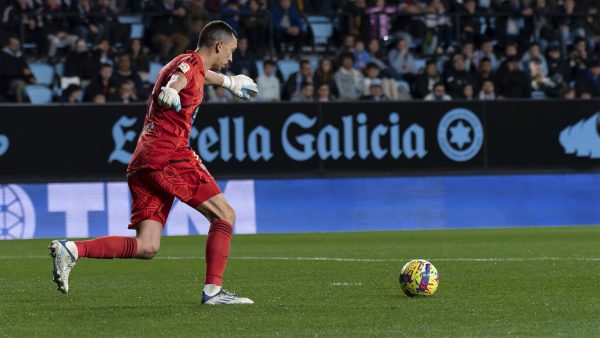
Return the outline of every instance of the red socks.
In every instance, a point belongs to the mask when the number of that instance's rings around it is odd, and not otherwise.
[[[223,220],[218,220],[210,225],[206,247],[206,263],[207,267],[206,272],[206,277],[205,284],[211,284],[222,285],[222,277],[226,266],[230,248],[230,243],[232,232],[232,225]]]
[[[101,258],[105,258],[109,259],[116,258],[133,258],[136,256],[137,248],[137,242],[135,237],[108,236],[86,241],[76,241],[75,244],[78,250],[78,257]]]

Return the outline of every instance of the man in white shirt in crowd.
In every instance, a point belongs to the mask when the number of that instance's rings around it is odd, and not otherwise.
[[[274,61],[270,60],[265,60],[263,63],[264,72],[258,77],[257,82],[258,87],[261,89],[257,97],[257,100],[262,101],[280,101],[281,97],[280,87],[280,83],[279,79],[275,76],[276,69],[276,65]]]

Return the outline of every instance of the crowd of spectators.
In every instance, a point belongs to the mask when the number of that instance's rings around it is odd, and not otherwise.
[[[600,97],[600,14],[597,0],[245,0],[0,0],[0,40],[4,44],[0,56],[0,101],[27,102],[26,87],[37,82],[30,68],[31,63],[63,64],[65,70],[55,78],[55,101],[67,103],[88,102],[144,102],[151,91],[150,63],[163,63],[187,49],[194,49],[198,33],[209,20],[223,19],[239,33],[239,45],[228,71],[235,74],[244,73],[256,80],[260,89],[257,101],[336,101],[359,100],[378,101],[422,99],[427,100],[492,100],[510,98],[584,98]],[[334,30],[327,44],[316,50],[312,42],[315,35],[309,19],[313,15],[328,16]],[[229,102],[234,100],[228,92],[218,88],[207,88],[205,97],[208,102]],[[143,34],[134,37],[131,24],[119,19],[143,14]],[[285,77],[278,64],[280,60],[297,60],[299,71]]]

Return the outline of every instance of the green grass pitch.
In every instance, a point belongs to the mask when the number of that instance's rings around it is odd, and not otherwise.
[[[255,305],[237,306],[202,306],[199,300],[204,271],[203,255],[205,236],[163,238],[161,251],[156,259],[150,261],[81,259],[71,274],[69,295],[59,294],[51,280],[51,261],[47,254],[48,240],[0,241],[0,336],[14,337],[61,336],[93,337],[154,336],[185,337],[237,336],[328,337],[467,336],[563,336],[597,337],[600,333],[600,227],[544,228],[309,234],[234,235],[225,288],[254,299]],[[440,271],[441,283],[435,296],[424,298],[407,298],[398,286],[398,275],[403,264],[411,258],[428,258]]]

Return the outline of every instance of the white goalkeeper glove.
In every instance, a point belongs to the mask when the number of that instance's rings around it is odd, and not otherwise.
[[[252,79],[245,75],[228,76],[224,75],[224,80],[221,86],[227,89],[234,95],[242,99],[246,100],[250,99],[250,94],[254,95],[258,93],[258,87],[256,83]]]
[[[168,107],[174,109],[178,113],[181,109],[181,105],[180,98],[178,93],[175,89],[167,87],[162,87],[160,92],[158,96],[158,103],[159,105]]]

